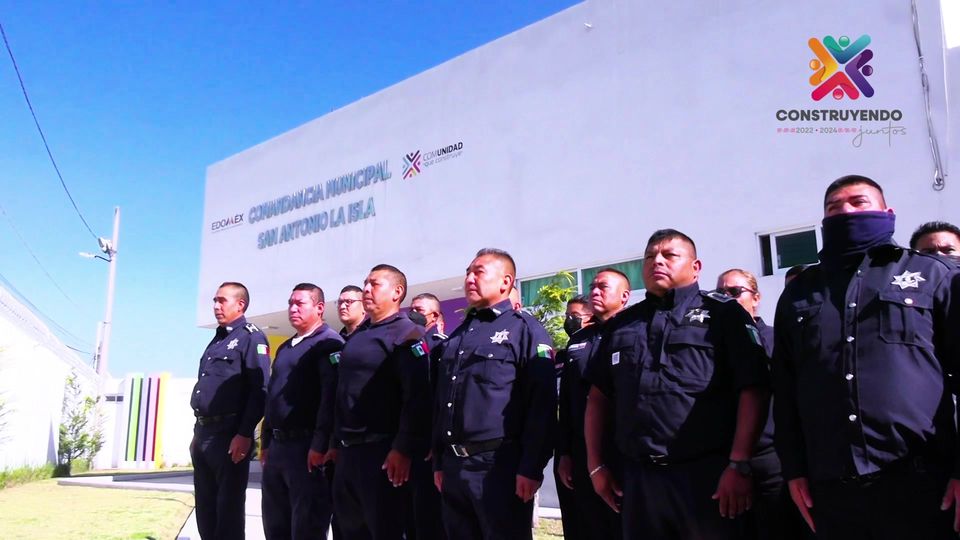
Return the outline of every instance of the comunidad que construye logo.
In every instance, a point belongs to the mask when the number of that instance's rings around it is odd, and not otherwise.
[[[810,96],[817,102],[831,94],[835,99],[839,100],[846,96],[850,99],[856,100],[862,95],[868,97],[874,96],[874,89],[866,79],[873,73],[873,68],[869,64],[874,55],[873,51],[867,48],[871,41],[870,35],[863,34],[852,43],[848,36],[840,36],[838,40],[829,35],[820,40],[811,37],[807,43],[816,57],[809,62],[809,66],[815,73],[809,77],[809,83],[815,87]]]
[[[417,150],[414,152],[405,154],[403,159],[404,167],[402,178],[405,179],[411,178],[421,172],[421,152]]]

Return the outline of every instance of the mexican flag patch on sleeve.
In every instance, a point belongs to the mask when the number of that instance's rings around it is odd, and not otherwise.
[[[552,347],[548,345],[544,344],[537,344],[537,357],[548,358],[553,359],[554,355],[554,351]]]
[[[257,353],[261,355],[269,355],[269,348],[267,344],[258,344],[257,347]]]
[[[329,356],[329,360],[332,365],[336,365],[339,364],[341,352],[339,350],[338,352],[332,353]]]
[[[429,347],[425,342],[421,340],[411,346],[411,350],[416,357],[421,357],[426,356],[429,352]]]

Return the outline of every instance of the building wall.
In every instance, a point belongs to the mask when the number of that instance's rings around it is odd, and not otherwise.
[[[497,245],[516,256],[520,278],[638,258],[651,231],[667,226],[680,229],[696,239],[704,263],[703,284],[709,288],[720,271],[735,266],[761,273],[758,234],[820,223],[822,190],[836,176],[861,173],[881,181],[898,216],[898,241],[905,242],[914,226],[933,218],[957,219],[948,211],[958,203],[957,189],[932,190],[932,165],[909,1],[878,0],[870,6],[821,0],[798,3],[735,0],[721,3],[683,2],[656,5],[626,0],[589,0],[211,166],[207,172],[197,323],[213,325],[208,298],[222,280],[244,281],[254,297],[247,316],[260,325],[286,331],[285,304],[291,284],[310,279],[333,292],[346,283],[360,283],[372,265],[386,261],[406,271],[412,293],[429,290],[444,299],[460,296],[463,270],[477,248]],[[870,35],[873,97],[812,100],[809,38]],[[960,82],[944,48],[937,0],[919,0],[921,35],[931,83],[934,118],[945,160],[956,163],[959,147],[947,140],[949,112],[944,95]],[[899,110],[900,121],[795,122],[777,120],[777,110]],[[258,207],[319,185],[325,198],[262,220]],[[327,182],[358,171],[363,179],[380,167],[378,181],[340,195]],[[767,319],[781,288],[781,276],[761,278]],[[431,163],[430,152],[453,148]],[[285,231],[309,233],[281,241]],[[334,226],[342,209],[347,222]]]

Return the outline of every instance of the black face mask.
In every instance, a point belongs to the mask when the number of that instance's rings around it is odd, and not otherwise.
[[[869,248],[890,241],[894,233],[895,221],[895,215],[891,213],[878,211],[864,211],[835,215],[823,219],[823,254],[829,258],[844,256],[865,251]]]
[[[563,326],[565,333],[570,336],[582,327],[582,321],[581,317],[574,315],[568,315],[565,319]]]

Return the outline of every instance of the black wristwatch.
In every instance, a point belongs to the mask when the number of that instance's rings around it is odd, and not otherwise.
[[[730,460],[728,468],[733,469],[738,473],[744,476],[751,476],[753,472],[753,468],[749,461],[742,461]]]

